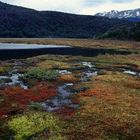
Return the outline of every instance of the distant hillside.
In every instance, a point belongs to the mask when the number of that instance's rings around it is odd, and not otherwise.
[[[117,39],[121,40],[119,39],[124,40],[133,40],[140,41],[140,22],[136,24],[134,25],[136,26],[129,28],[122,27],[118,28],[115,29],[115,28],[108,31],[100,36],[99,38],[106,39],[106,38],[111,39]]]
[[[60,37],[67,38],[93,38],[101,35],[105,33],[109,30],[113,28],[128,27],[132,27],[134,24],[126,20],[113,19],[105,18],[107,17],[88,16],[80,15],[68,14],[59,12],[45,11],[38,11],[31,9],[15,6],[14,6],[0,2],[0,37],[55,37],[62,38]]]
[[[140,7],[139,9],[129,10],[119,11],[113,10],[109,12],[98,13],[94,16],[99,16],[111,18],[117,18],[121,19],[126,18],[140,18]]]

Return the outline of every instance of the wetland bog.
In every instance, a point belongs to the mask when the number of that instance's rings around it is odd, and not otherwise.
[[[62,54],[64,55],[56,54],[45,54],[36,56],[17,59],[0,60],[0,135],[0,139],[5,140],[11,139],[22,140],[43,140],[47,139],[66,140],[135,140],[139,140],[140,136],[140,112],[139,104],[140,106],[140,46],[139,42],[110,41],[62,39],[0,39],[0,42],[5,43],[51,44],[62,45],[92,49],[103,49],[106,51],[109,49],[115,49],[115,51],[122,51],[131,52],[126,55],[119,53],[98,53],[98,55],[84,55]]]

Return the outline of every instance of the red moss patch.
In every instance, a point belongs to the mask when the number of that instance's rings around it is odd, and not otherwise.
[[[80,102],[79,95],[73,95],[71,98],[71,102],[74,104],[79,104]]]
[[[117,96],[116,95],[118,92],[117,86],[113,85],[108,85],[107,83],[107,85],[99,83],[96,83],[96,87],[95,85],[94,89],[90,89],[83,92],[81,92],[79,96],[82,97],[90,97],[94,96],[107,101],[116,101]]]
[[[28,104],[33,101],[34,102],[41,102],[53,97],[56,96],[56,88],[54,86],[42,85],[38,85],[30,89],[26,90],[23,89],[19,87],[9,87],[3,90],[0,90],[0,95],[2,95],[3,96],[5,100],[1,103],[0,104],[0,118],[9,114],[9,112],[13,111],[17,111],[25,109]]]
[[[74,110],[75,112],[74,108],[68,107],[64,107],[60,109],[55,112],[56,114],[61,116],[64,117],[70,117],[74,115]]]
[[[86,91],[80,93],[80,96],[86,97],[90,97],[98,94],[98,93],[99,92],[94,89],[90,89]]]

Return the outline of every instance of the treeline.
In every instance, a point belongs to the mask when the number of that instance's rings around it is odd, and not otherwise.
[[[133,40],[140,41],[140,22],[136,23],[135,24],[133,27],[122,27],[118,28],[114,29],[116,28],[111,29],[102,35],[98,37],[101,39],[105,39],[107,38],[112,39],[127,40]]]

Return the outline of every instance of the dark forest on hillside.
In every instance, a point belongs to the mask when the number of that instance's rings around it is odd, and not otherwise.
[[[114,19],[110,19],[105,17],[90,16],[78,15],[63,13],[59,12],[47,11],[38,11],[26,8],[15,6],[14,6],[0,2],[0,37],[40,37],[61,38],[97,38],[95,37],[109,38],[130,39],[139,39],[139,26],[136,26],[135,23],[127,20]],[[130,33],[126,35],[126,32],[130,32],[132,29],[132,32],[134,28],[136,30],[130,34]],[[125,33],[124,31],[125,28]]]

